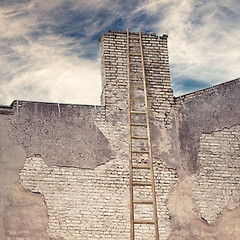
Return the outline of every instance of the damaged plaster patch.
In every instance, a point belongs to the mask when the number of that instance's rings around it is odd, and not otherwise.
[[[237,125],[230,128],[225,128],[222,130],[213,132],[209,134],[202,134],[200,140],[199,160],[200,166],[199,170],[196,176],[193,192],[195,198],[202,216],[208,223],[214,223],[217,217],[225,208],[230,209],[236,208],[240,203],[240,158],[240,125]]]
[[[26,156],[24,151],[22,147],[17,145],[12,142],[10,138],[8,129],[6,126],[6,120],[3,115],[2,117],[0,114],[0,185],[3,184],[3,185],[10,184],[14,183],[14,182],[18,181],[19,177],[18,175],[20,170],[23,166]]]
[[[240,206],[236,208],[231,210],[225,210],[217,220],[216,226],[218,231],[217,230],[217,234],[218,240],[235,240],[240,239]]]
[[[171,233],[168,240],[224,240],[233,240],[240,239],[240,220],[239,216],[240,212],[240,207],[235,208],[231,210],[224,209],[224,210],[218,217],[215,224],[208,224],[201,216],[199,209],[192,193],[192,189],[194,189],[195,178],[193,176],[178,181],[178,182],[173,188],[167,201],[169,210],[172,220]]]
[[[167,201],[170,214],[172,218],[171,233],[168,240],[186,240],[199,239],[210,240],[214,239],[213,236],[216,236],[216,231],[215,227],[208,225],[205,221],[201,219],[198,209],[197,205],[192,195],[192,189],[194,180],[190,177],[184,180],[179,180],[172,190],[169,197]]]
[[[48,219],[47,209],[43,197],[39,194],[35,194],[28,191],[19,183],[15,183],[6,187],[6,194],[4,200],[4,210],[3,214],[5,235],[8,240],[15,240],[19,239],[30,240],[34,239],[49,240],[48,236],[46,232],[47,227]]]
[[[159,159],[154,158],[154,163],[153,161],[154,169],[155,188],[156,190],[157,207],[158,213],[158,220],[159,234],[164,238],[163,236],[167,236],[170,234],[171,226],[171,220],[168,207],[167,204],[167,200],[171,191],[171,190],[176,183],[178,179],[178,176],[175,169],[169,168],[166,163],[162,161]],[[150,196],[143,196],[143,199],[146,199]],[[147,211],[149,211],[149,207],[148,205]]]
[[[152,150],[155,158],[161,159],[161,161],[165,162],[169,168],[177,169],[177,168],[179,164],[178,158],[179,160],[179,144],[176,130],[175,126],[170,129],[164,128],[166,127],[157,126],[153,124],[151,124],[151,129],[150,127],[151,132],[151,136]]]
[[[19,170],[23,167],[26,156],[24,150],[21,146],[18,146],[12,142],[10,138],[8,129],[6,126],[6,117],[2,115],[0,115],[0,238],[1,240],[5,240],[6,238],[4,229],[3,224],[3,218],[4,200],[6,193],[6,187],[11,184],[19,180]]]
[[[209,133],[235,125],[239,124],[240,114],[240,85],[238,81],[234,81],[214,87],[218,93],[218,96],[213,92],[206,92],[204,91],[200,94],[191,98],[184,100],[185,110],[182,106],[178,111],[179,115],[179,136],[181,156],[181,162],[187,173],[196,173],[199,167],[198,155],[201,133]]]

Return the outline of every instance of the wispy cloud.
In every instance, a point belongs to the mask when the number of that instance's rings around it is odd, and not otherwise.
[[[171,67],[171,73],[173,80],[173,85],[176,95],[181,94],[186,92],[186,86],[182,85],[182,81],[191,79],[203,83],[203,85],[209,84],[210,85],[229,80],[239,77],[240,61],[240,43],[239,39],[240,33],[240,18],[239,14],[240,10],[240,5],[239,1],[207,1],[175,0],[170,4],[163,5],[165,11],[161,13],[164,14],[164,20],[159,21],[153,28],[159,33],[163,31],[169,33],[169,51]]]
[[[120,4],[116,1],[102,0],[67,0],[69,1],[60,0],[50,1],[45,0],[41,1],[7,1],[0,3],[0,49],[1,53],[0,64],[5,67],[1,68],[0,104],[10,104],[13,99],[20,99],[46,101],[79,103],[94,104],[99,104],[101,90],[98,42],[97,38],[101,36],[101,34],[109,29],[114,29],[116,24],[120,23],[120,27],[124,29],[124,22],[120,22],[122,18],[127,18],[128,13],[123,10],[124,4]]]
[[[0,98],[4,99],[8,103],[12,101],[12,99],[24,99],[31,100],[74,103],[78,103],[95,104],[99,103],[99,96],[101,91],[100,86],[100,75],[98,69],[100,69],[98,62],[99,61],[83,59],[71,56],[58,55],[54,54],[51,56],[52,49],[48,47],[43,48],[42,46],[38,49],[38,47],[34,46],[34,56],[32,65],[25,71],[19,71],[13,79],[2,84],[0,88],[1,90]],[[45,54],[46,51],[49,54]]]
[[[48,1],[12,0],[0,2],[0,76],[0,104],[9,104],[14,99],[95,104],[99,103],[99,99],[101,90],[98,43],[97,39],[101,34],[109,29],[122,30],[129,28],[134,32],[140,28],[144,31],[155,32],[160,35],[164,33],[169,34],[169,48],[171,68],[171,73],[175,94],[181,94],[198,87],[205,86],[232,79],[239,76],[240,62],[239,48],[240,24],[239,14],[240,8],[238,1],[211,0],[207,1],[179,0],[154,0],[128,1],[120,0],[116,1],[110,0],[62,0]]]
[[[74,20],[68,18],[70,16],[65,16],[64,1],[54,1],[54,4],[47,5],[48,1],[41,1],[39,2],[29,2],[6,5],[1,8],[0,22],[1,22],[0,32],[1,38],[1,55],[0,64],[3,66],[0,89],[0,102],[3,104],[9,104],[14,99],[22,99],[44,101],[96,104],[99,103],[100,90],[100,69],[99,65],[97,39],[94,42],[86,40],[89,36],[84,35],[80,37],[74,33],[88,30],[80,26],[90,20],[82,20],[80,24]],[[70,1],[71,6],[67,11],[75,11],[76,6]],[[93,58],[89,57],[91,51],[94,51]],[[88,1],[89,8],[92,1]]]

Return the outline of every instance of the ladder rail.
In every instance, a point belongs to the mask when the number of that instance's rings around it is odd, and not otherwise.
[[[151,177],[152,189],[153,207],[154,216],[155,228],[156,240],[159,240],[158,217],[157,214],[157,208],[156,197],[155,186],[154,175],[153,162],[151,142],[150,129],[149,117],[148,106],[147,95],[146,84],[145,71],[143,54],[143,50],[142,37],[141,30],[139,30],[140,45],[142,64],[142,69],[144,86],[145,104],[146,115],[147,129],[148,140],[149,154],[150,165]]]
[[[159,234],[158,223],[157,210],[156,197],[154,175],[151,142],[150,129],[147,96],[146,83],[144,63],[142,37],[141,31],[140,29],[137,36],[131,37],[130,34],[129,29],[127,29],[127,53],[128,75],[128,103],[129,139],[129,179],[130,201],[130,226],[131,240],[135,240],[135,233],[134,224],[154,224],[155,228],[155,240],[159,240]],[[131,99],[131,87],[135,88],[140,85],[135,85],[131,86],[131,71],[130,67],[133,65],[140,65],[142,69],[141,70],[141,74],[139,74],[142,80],[142,86],[140,86],[143,90],[143,94],[144,98],[143,101],[145,105],[145,111],[139,110],[133,110],[132,107],[131,102],[139,101],[139,99]],[[153,208],[153,220],[135,220],[134,215],[134,204],[152,204]],[[141,200],[133,200],[133,186],[137,186],[151,186],[152,194],[152,201],[148,200],[143,201]],[[133,169],[149,169],[151,177],[151,182],[143,182],[133,181]],[[137,153],[148,154],[149,164],[145,165],[142,164],[138,165],[133,165],[133,153]],[[147,140],[146,142],[148,146],[148,151],[144,151],[138,150],[133,151],[132,146],[132,139],[138,139]],[[147,131],[147,137],[133,136],[132,134],[132,126],[145,126]],[[135,55],[129,51],[133,45],[139,48],[141,50],[138,54],[141,58],[140,62],[134,63],[130,61],[130,55]],[[131,114],[136,115],[140,115],[144,114],[146,123],[131,123]],[[130,39],[138,39],[140,43],[136,44],[136,43],[132,44],[130,43]]]
[[[135,239],[134,234],[134,212],[133,193],[133,177],[132,158],[132,147],[131,143],[132,139],[131,120],[131,103],[130,99],[131,95],[130,87],[131,89],[130,76],[130,56],[129,52],[130,52],[129,46],[130,48],[129,41],[129,29],[127,29],[127,53],[128,71],[128,110],[129,128],[129,179],[130,197],[130,226],[131,240],[133,240]]]

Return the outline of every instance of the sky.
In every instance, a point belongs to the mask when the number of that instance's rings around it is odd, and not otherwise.
[[[101,0],[0,0],[0,105],[10,105],[13,100],[37,101],[96,105],[100,104],[101,85],[98,38],[105,32],[112,30],[126,31],[127,27],[131,31],[153,32],[159,35],[167,34],[169,51],[170,71],[173,91],[175,96],[181,95],[240,77],[240,0],[234,0]]]

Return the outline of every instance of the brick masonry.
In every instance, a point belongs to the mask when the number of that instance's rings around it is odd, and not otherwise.
[[[60,108],[56,103],[14,102],[10,107],[0,107],[0,127],[1,162],[3,166],[0,170],[2,188],[1,192],[0,212],[14,220],[21,216],[24,205],[13,202],[10,198],[12,192],[21,196],[22,190],[41,195],[37,206],[43,206],[39,222],[45,223],[35,227],[36,237],[19,220],[15,230],[4,222],[4,218],[0,219],[0,239],[20,239],[23,232],[26,239],[74,240],[79,239],[129,239],[129,197],[128,152],[127,89],[127,46],[126,32],[110,31],[103,34],[100,40],[100,54],[103,90],[101,97],[102,106],[95,106],[60,104]],[[219,225],[235,226],[239,202],[239,164],[240,160],[239,147],[240,117],[239,100],[240,85],[238,80],[232,81],[176,98],[173,95],[171,87],[168,56],[167,35],[143,34],[143,46],[153,150],[160,240],[205,239],[237,239],[240,234],[240,227],[228,228],[222,235]],[[140,226],[136,231],[136,239],[154,239],[152,226]],[[150,210],[142,217],[149,219],[152,213],[148,204],[136,209],[136,215]],[[139,188],[134,192],[135,196],[146,198],[150,195],[150,191]],[[143,169],[138,179],[149,179],[147,173]],[[15,215],[11,215],[10,209],[6,204],[14,205]],[[144,161],[144,157],[139,155],[137,161]],[[15,186],[16,182],[21,183],[22,188]],[[28,209],[32,200],[26,200]]]
[[[150,111],[150,116],[159,124],[163,124],[166,117],[169,113],[174,100],[173,96],[173,92],[171,88],[168,54],[167,39],[166,34],[160,37],[155,34],[142,34],[143,50],[144,56],[145,72],[147,85],[148,99]],[[122,109],[126,112],[127,104],[127,32],[111,32],[104,33],[100,41],[100,55],[101,59],[102,83],[103,90],[101,99],[103,104],[109,109],[116,108]]]
[[[236,208],[239,204],[240,200],[240,173],[239,175],[240,163],[239,159],[240,155],[240,124],[235,126],[207,134],[202,134],[200,140],[200,146],[199,157],[200,169],[197,175],[193,191],[202,216],[211,224],[215,222],[218,216],[225,208],[232,209]]]

